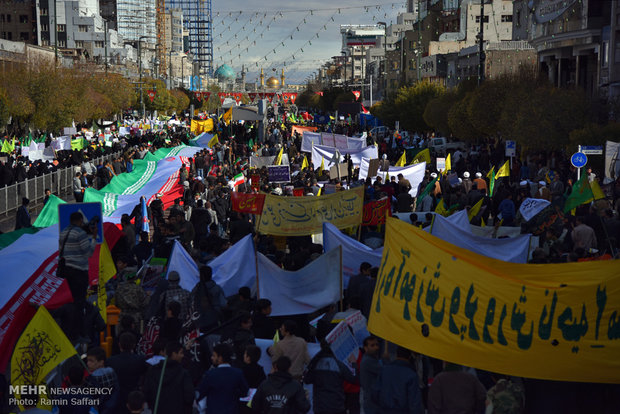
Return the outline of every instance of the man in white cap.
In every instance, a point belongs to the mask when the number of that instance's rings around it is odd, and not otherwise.
[[[482,178],[482,174],[481,172],[477,172],[475,176],[477,177],[472,181],[477,184],[477,189],[482,193],[485,195],[487,194],[487,185],[486,181]]]
[[[471,190],[472,186],[472,182],[470,178],[470,173],[466,171],[463,174],[463,182],[462,182],[465,193],[466,194]]]
[[[539,181],[539,187],[536,196],[536,198],[543,199],[549,201],[551,201],[551,194],[549,190],[546,185],[546,181]]]

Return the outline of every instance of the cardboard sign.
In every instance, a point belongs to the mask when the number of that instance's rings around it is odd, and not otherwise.
[[[290,173],[290,165],[279,165],[277,166],[267,166],[269,181],[272,182],[291,182]]]
[[[368,177],[374,177],[377,175],[380,165],[380,159],[370,159],[369,162]]]
[[[355,338],[352,333],[347,322],[342,320],[325,338],[328,343],[329,343],[334,354],[339,360],[346,362],[350,355],[358,351],[358,345]]]
[[[330,178],[334,179],[335,178],[339,178],[337,177],[343,178],[348,176],[348,168],[347,163],[340,163],[340,164],[332,166],[330,169]],[[340,175],[338,175],[338,168],[340,171]]]

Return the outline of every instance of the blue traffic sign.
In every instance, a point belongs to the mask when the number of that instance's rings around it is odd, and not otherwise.
[[[97,244],[103,243],[103,222],[102,205],[98,202],[91,202],[89,203],[71,203],[61,204],[58,206],[59,226],[59,232],[62,232],[66,227],[70,225],[70,217],[73,212],[82,212],[84,225],[93,225],[97,227]]]
[[[581,152],[575,152],[571,157],[571,164],[576,168],[580,168],[584,167],[587,163],[587,156]]]

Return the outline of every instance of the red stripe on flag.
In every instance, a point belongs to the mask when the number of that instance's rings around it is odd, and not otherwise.
[[[36,308],[29,303],[40,306],[44,305],[51,310],[73,301],[66,281],[55,276],[58,259],[58,252],[56,252],[46,259],[11,298],[0,311],[0,371],[4,371],[10,359],[14,345],[24,329],[36,312]]]

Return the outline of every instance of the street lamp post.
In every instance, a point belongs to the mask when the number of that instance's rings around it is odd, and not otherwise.
[[[142,112],[142,118],[144,118],[145,112],[145,108],[143,96],[142,75],[142,64],[141,45],[142,39],[147,39],[151,37],[149,36],[140,36],[138,40],[138,54],[139,74],[140,96],[140,100]]]
[[[184,76],[184,64],[183,59],[187,59],[187,55],[183,54],[182,58],[181,59],[181,80],[182,88],[185,89]]]
[[[382,64],[382,68],[380,68],[381,72],[379,73],[382,75],[382,79],[385,80],[385,85],[387,84],[387,79],[386,81],[387,73],[387,47],[386,49],[387,43],[387,23],[385,22],[378,22],[377,24],[378,26],[382,26],[384,27],[384,31],[383,44],[384,52]],[[384,87],[385,90],[385,86]]]

